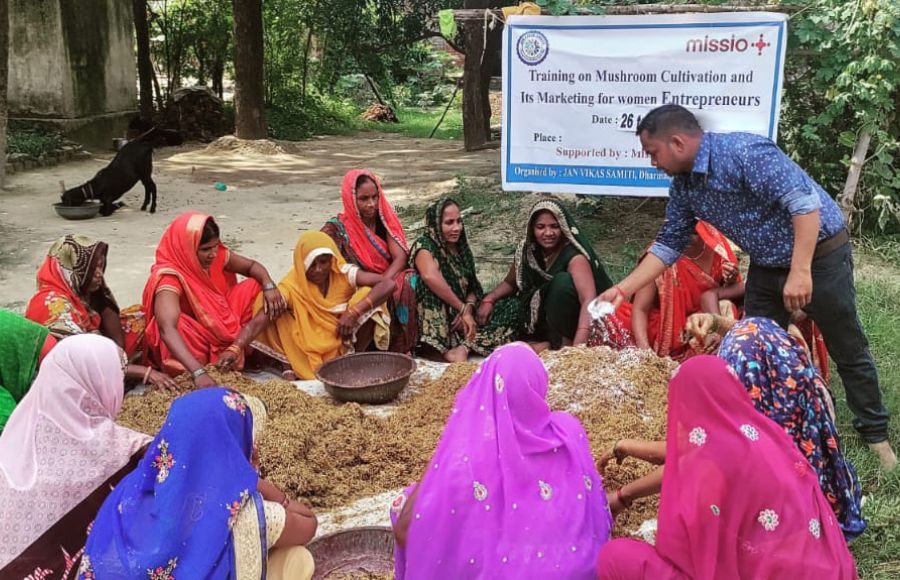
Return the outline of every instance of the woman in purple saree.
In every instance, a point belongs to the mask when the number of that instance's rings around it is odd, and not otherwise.
[[[481,366],[464,389],[460,391],[436,451],[419,483],[409,487],[392,504],[391,515],[396,535],[395,574],[397,580],[408,578],[594,578],[598,551],[608,539],[612,522],[600,476],[594,465],[586,433],[577,419],[566,413],[551,411],[547,404],[548,375],[538,356],[524,343],[514,343],[496,350]]]

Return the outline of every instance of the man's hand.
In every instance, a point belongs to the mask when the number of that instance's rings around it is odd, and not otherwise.
[[[626,297],[619,285],[614,285],[599,295],[596,299],[598,301],[611,303],[616,309],[625,301]]]
[[[783,290],[784,306],[787,311],[792,312],[802,309],[810,303],[812,296],[813,287],[811,274],[809,270],[802,271],[792,268],[789,274]]]

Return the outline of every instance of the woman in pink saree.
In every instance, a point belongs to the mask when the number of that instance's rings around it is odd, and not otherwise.
[[[638,540],[622,539],[608,543],[599,553],[599,578],[604,579],[652,578],[656,580],[688,578],[698,580],[723,578],[762,579],[857,579],[856,567],[831,507],[821,492],[816,473],[781,427],[756,411],[746,394],[746,390],[723,360],[703,354],[682,364],[669,384],[665,471],[661,490],[656,547]]]
[[[598,551],[608,539],[612,522],[599,473],[594,465],[586,433],[577,419],[567,413],[551,412],[546,401],[548,375],[540,359],[525,343],[514,343],[496,350],[481,366],[465,388],[460,391],[436,451],[418,485],[409,486],[390,508],[396,536],[395,578],[546,578],[593,579]]]

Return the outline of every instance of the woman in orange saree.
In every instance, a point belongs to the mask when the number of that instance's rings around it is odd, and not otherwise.
[[[37,274],[37,291],[28,304],[25,316],[29,319],[47,328],[52,336],[57,339],[83,334],[100,334],[114,341],[126,354],[129,361],[139,361],[143,349],[145,321],[139,305],[134,305],[121,310],[104,278],[107,263],[108,245],[104,242],[85,236],[69,234],[54,242]],[[171,388],[176,387],[168,376],[141,365],[129,364],[124,371],[128,382],[138,381],[158,387]]]
[[[615,314],[633,334],[636,346],[640,348],[651,348],[660,356],[668,356],[679,361],[700,353],[694,351],[682,334],[689,315],[700,312],[720,313],[720,300],[732,301],[743,297],[744,286],[737,268],[737,259],[726,237],[706,222],[698,222],[692,241],[680,259],[652,284],[637,291],[632,304],[624,303]],[[726,316],[738,318],[738,310],[733,304],[727,306]]]
[[[399,218],[385,196],[380,182],[373,172],[366,170],[352,170],[346,174],[342,182],[341,191],[343,210],[338,216],[327,221],[321,231],[330,236],[346,262],[358,266],[364,271],[383,276],[394,281],[397,286],[388,303],[391,318],[390,341],[390,351],[408,353],[415,347],[418,341],[418,327],[416,295],[414,285],[415,271],[408,266],[409,246]]]
[[[265,313],[273,320],[286,310],[286,304],[266,269],[259,263],[232,252],[220,241],[218,225],[210,215],[189,211],[178,217],[164,232],[156,252],[156,260],[143,293],[143,307],[147,320],[145,339],[145,356],[153,366],[173,376],[189,371],[197,387],[214,386],[214,382],[205,372],[204,365],[218,362],[224,353],[228,352],[228,364],[238,369],[242,367],[244,350],[251,337],[238,337],[252,318],[253,303],[262,289]],[[238,284],[237,273],[248,278]]]

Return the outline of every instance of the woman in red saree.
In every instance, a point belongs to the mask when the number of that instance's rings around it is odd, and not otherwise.
[[[218,226],[211,216],[190,210],[178,217],[164,232],[156,252],[156,260],[143,293],[143,308],[147,319],[145,355],[151,364],[172,376],[190,372],[197,387],[214,386],[214,381],[205,373],[204,366],[225,359],[230,367],[242,368],[244,348],[252,338],[245,326],[251,321],[253,304],[262,289],[264,297],[264,309],[271,321],[286,310],[286,304],[266,269],[259,263],[231,252],[220,240]],[[248,278],[238,284],[237,273]]]
[[[398,216],[384,195],[382,187],[375,174],[367,170],[352,170],[345,175],[341,189],[343,211],[335,218],[328,220],[321,230],[332,238],[346,261],[366,271],[381,275],[394,281],[397,287],[388,304],[391,316],[391,331],[390,350],[394,352],[409,353],[417,343],[418,327],[415,291],[411,281],[416,273],[408,267],[409,246]]]
[[[632,304],[623,304],[616,313],[626,328],[631,329],[637,348],[651,348],[660,356],[668,356],[676,360],[685,360],[696,353],[682,335],[689,315],[700,312],[720,313],[720,300],[732,301],[743,297],[744,286],[737,268],[737,259],[726,237],[706,222],[698,222],[691,243],[680,259],[652,284],[643,288],[636,293]],[[726,314],[735,319],[739,314],[736,306],[730,305]]]
[[[26,310],[26,318],[46,327],[55,339],[82,334],[100,334],[114,341],[126,354],[130,362],[139,359],[143,348],[145,321],[138,304],[121,311],[104,278],[107,263],[108,245],[104,242],[85,236],[69,234],[54,242],[37,274],[37,292],[30,300]],[[129,364],[125,370],[126,379],[171,389],[175,384],[165,375],[140,365]]]

